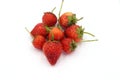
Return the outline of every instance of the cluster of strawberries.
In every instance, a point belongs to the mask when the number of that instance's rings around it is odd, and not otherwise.
[[[76,26],[77,21],[82,19],[83,18],[77,19],[75,14],[71,12],[66,12],[60,16],[60,12],[59,14],[59,18],[57,19],[56,15],[52,12],[45,12],[43,16],[42,17],[42,23],[38,23],[32,30],[30,33],[33,37],[33,39],[32,43],[34,47],[43,51],[46,57],[51,65],[55,65],[60,56],[63,50],[66,54],[70,54],[73,50],[74,51],[77,46],[77,44],[75,43],[81,42],[82,38],[83,38],[83,34],[85,33],[83,28],[81,26],[77,25]],[[62,4],[61,5],[62,7]]]

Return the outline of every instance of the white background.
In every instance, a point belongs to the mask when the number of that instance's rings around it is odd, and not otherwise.
[[[25,27],[27,27],[30,31],[37,23],[41,22],[41,19],[44,12],[49,11],[50,11],[56,6],[55,14],[58,14],[59,8],[61,1],[62,0],[0,0],[0,80],[120,80],[120,0],[65,0],[63,8],[62,13],[69,11],[76,13],[76,14],[78,18],[83,16],[85,18],[77,24],[82,25],[85,29],[85,30],[90,32],[96,35],[96,38],[100,40],[97,42],[95,42],[79,44],[75,51],[70,55],[66,55],[62,54],[62,55],[55,66],[51,66],[46,59],[46,58],[41,51],[37,50],[32,46],[31,42],[32,40],[29,34],[26,32]],[[83,37],[86,39],[90,39],[92,37],[87,36]]]

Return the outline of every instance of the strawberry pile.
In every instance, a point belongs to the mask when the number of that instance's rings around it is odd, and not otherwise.
[[[42,22],[35,25],[35,26],[30,33],[33,38],[33,39],[32,43],[34,47],[40,50],[42,50],[47,59],[51,65],[55,65],[61,54],[63,51],[65,54],[69,54],[74,51],[77,46],[77,43],[79,43],[83,41],[83,34],[85,33],[90,35],[93,36],[92,34],[84,31],[84,27],[83,29],[82,26],[76,25],[77,21],[81,20],[83,18],[78,19],[76,18],[76,14],[75,14],[71,12],[65,12],[64,14],[60,15],[63,3],[63,0],[62,1],[59,13],[59,17],[57,18],[55,14],[54,15],[53,10],[54,12],[55,7],[52,11],[52,12],[47,12],[46,11],[42,17]],[[94,41],[96,40],[92,40],[90,41]]]

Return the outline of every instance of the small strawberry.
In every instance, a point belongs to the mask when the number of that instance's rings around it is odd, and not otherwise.
[[[43,49],[43,51],[45,55],[47,58],[47,59],[51,65],[55,65],[60,56],[62,52],[62,44],[60,42],[56,41],[48,41],[44,44]]]
[[[83,18],[78,19],[76,18],[76,14],[74,14],[71,12],[67,12],[61,15],[59,20],[59,24],[65,29],[70,26],[74,24],[78,21],[82,19]]]
[[[74,50],[77,46],[75,41],[73,39],[69,38],[64,38],[64,40],[63,38],[61,42],[63,47],[64,52],[67,52],[65,53],[70,54],[73,50],[74,52]]]
[[[55,16],[56,15],[51,12],[45,12],[42,18],[42,21],[45,25],[51,27],[49,26],[54,26],[57,22],[57,17]]]
[[[64,36],[64,34],[62,30],[57,27],[54,27],[50,32],[48,36],[49,40],[61,40]]]
[[[35,37],[37,35],[41,35],[45,37],[47,36],[48,32],[44,24],[42,23],[38,23],[33,29],[31,32],[31,34]]]
[[[34,36],[36,37],[34,38],[32,43],[34,47],[38,49],[42,49],[43,45],[46,41],[44,37],[40,35],[36,35],[38,36]]]
[[[78,25],[73,25],[69,27],[65,30],[65,35],[70,38],[71,38],[76,42],[80,42],[81,38],[82,39],[84,31],[84,29],[82,29],[82,27]]]

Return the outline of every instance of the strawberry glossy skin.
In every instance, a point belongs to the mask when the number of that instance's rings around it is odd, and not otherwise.
[[[56,27],[55,27],[50,31],[49,36],[49,40],[61,40],[64,36],[64,35],[63,31]]]
[[[55,16],[56,15],[50,12],[45,12],[42,18],[42,21],[46,26],[51,27],[49,26],[54,26],[57,22],[57,17]]]
[[[51,65],[55,65],[60,56],[62,52],[62,46],[60,42],[56,41],[48,41],[44,44],[43,49],[43,51],[47,59]]]
[[[80,42],[83,36],[83,31],[84,31],[81,26],[77,25],[73,25],[69,27],[65,30],[65,35],[70,38],[71,38],[76,42]]]
[[[43,36],[39,35],[38,35],[33,39],[32,43],[34,47],[38,49],[42,49],[43,46],[46,41],[46,40]]]
[[[70,54],[73,50],[74,52],[74,50],[77,46],[73,39],[69,38],[65,38],[61,40],[61,41],[63,48],[64,52],[68,54]]]
[[[37,35],[41,35],[45,37],[46,37],[48,33],[46,29],[44,24],[42,23],[38,23],[33,29],[31,32],[31,34],[35,37]]]
[[[68,12],[64,13],[64,14],[60,16],[59,22],[61,26],[65,29],[70,26],[76,23],[76,19],[77,21],[75,14],[74,14],[71,12]]]

